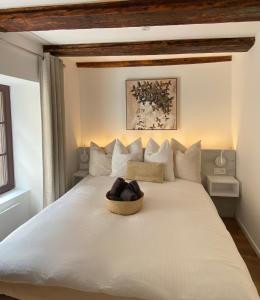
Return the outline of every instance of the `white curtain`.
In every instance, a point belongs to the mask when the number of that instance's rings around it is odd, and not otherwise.
[[[65,116],[64,109],[64,91],[63,68],[63,63],[59,58],[52,56],[48,53],[45,53],[43,59],[40,59],[40,71],[41,93],[42,124],[43,138],[43,164],[44,180],[43,184],[44,190],[44,207],[48,205],[56,200],[65,193],[65,136],[64,127],[65,129],[64,120]]]

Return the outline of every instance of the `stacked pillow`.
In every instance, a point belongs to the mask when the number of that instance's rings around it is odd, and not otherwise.
[[[135,161],[143,161],[143,152],[141,138],[140,138],[135,141],[126,147],[118,140],[116,140],[112,158],[112,169],[111,176],[118,177],[124,177],[126,176],[127,168],[127,163],[132,160]]]
[[[188,149],[183,145],[173,138],[171,141],[171,146],[173,151],[174,167],[174,172],[176,177],[187,180],[201,183],[201,141],[198,142],[189,147]]]
[[[117,139],[110,143],[106,147],[102,148],[92,142],[90,148],[90,160],[89,173],[93,176],[105,176],[110,175],[114,177],[126,177],[129,179],[134,179],[147,181],[160,182],[164,179],[166,181],[174,181],[175,177],[196,182],[201,182],[201,141],[197,142],[187,149],[187,148],[176,140],[172,139],[170,144],[168,140],[166,140],[159,146],[153,139],[149,139],[143,156],[141,137],[129,145],[125,146]],[[142,168],[142,170],[135,170],[135,168]],[[143,163],[131,163],[136,162],[145,162]],[[147,174],[148,171],[152,174]]]
[[[112,156],[114,148],[115,143],[116,141],[115,140],[103,148],[92,142],[91,141],[90,148],[90,153],[89,170],[89,174],[93,176],[106,176],[111,174],[111,168]]]

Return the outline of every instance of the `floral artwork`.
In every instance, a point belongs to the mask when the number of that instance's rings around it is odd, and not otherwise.
[[[126,81],[127,99],[127,129],[140,130],[170,130],[177,129],[177,78],[173,79],[143,80],[130,80]]]

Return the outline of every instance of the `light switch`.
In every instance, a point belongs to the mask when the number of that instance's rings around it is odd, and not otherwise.
[[[226,173],[226,168],[214,168],[214,175],[225,175]]]

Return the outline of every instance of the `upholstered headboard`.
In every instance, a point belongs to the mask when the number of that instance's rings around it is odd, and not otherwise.
[[[202,178],[202,182],[205,186],[206,182],[206,176],[209,175],[214,175],[214,168],[216,168],[215,161],[216,157],[220,155],[221,150],[203,149],[202,151],[201,168]],[[224,155],[227,161],[225,168],[226,169],[226,173],[225,175],[235,176],[236,174],[236,151],[234,150],[224,150]],[[79,148],[78,149],[78,167],[80,167],[80,157],[81,155],[84,151],[85,150],[89,158],[89,147],[81,147]]]

